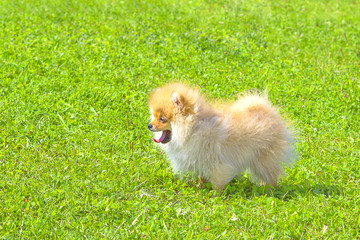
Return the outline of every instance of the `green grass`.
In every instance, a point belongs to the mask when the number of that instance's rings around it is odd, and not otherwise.
[[[179,239],[356,239],[360,238],[360,133],[360,2],[355,0],[341,1],[330,0],[268,1],[255,0],[243,1],[121,1],[103,0],[55,1],[37,0],[31,1],[5,0],[0,2],[0,239],[58,239],[132,239],[136,238]],[[215,196],[210,186],[199,190],[191,179],[184,181],[173,175],[165,154],[155,147],[147,128],[148,118],[147,99],[150,91],[160,85],[172,80],[181,80],[200,87],[209,97],[233,100],[238,92],[254,88],[267,91],[270,98],[293,123],[298,132],[298,161],[281,180],[278,187],[268,193],[245,177],[228,185],[220,196]]]

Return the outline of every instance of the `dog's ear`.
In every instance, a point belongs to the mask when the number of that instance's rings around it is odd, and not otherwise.
[[[172,102],[173,102],[175,106],[177,106],[180,111],[182,110],[184,106],[183,104],[183,100],[180,95],[176,92],[173,92],[171,95]]]
[[[178,110],[178,111],[184,115],[194,114],[194,103],[192,103],[191,98],[190,98],[183,93],[175,92],[175,91],[171,93],[171,99],[175,107],[176,106]]]

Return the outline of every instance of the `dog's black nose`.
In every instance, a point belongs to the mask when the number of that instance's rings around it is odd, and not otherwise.
[[[152,124],[148,124],[148,128],[150,131],[153,126]]]

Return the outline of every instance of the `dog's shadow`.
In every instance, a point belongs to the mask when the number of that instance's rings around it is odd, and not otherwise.
[[[330,196],[338,195],[342,193],[342,189],[337,186],[333,185],[328,185],[316,183],[311,182],[306,180],[302,182],[294,184],[280,183],[276,188],[272,188],[268,186],[260,186],[255,184],[247,178],[242,178],[238,180],[236,179],[227,185],[221,195],[224,196],[229,197],[240,194],[243,197],[247,199],[252,199],[255,197],[259,197],[263,196],[274,197],[279,199],[285,201],[311,195],[312,196],[317,196],[321,195],[327,198]]]

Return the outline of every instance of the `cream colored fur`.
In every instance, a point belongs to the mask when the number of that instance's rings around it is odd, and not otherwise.
[[[277,185],[279,175],[283,172],[284,165],[289,165],[293,156],[292,138],[289,130],[277,111],[266,98],[258,95],[251,95],[243,96],[233,103],[212,105],[208,104],[198,92],[183,85],[176,84],[167,86],[172,91],[163,91],[160,87],[153,95],[172,92],[168,97],[172,103],[172,115],[170,119],[171,141],[160,145],[168,155],[175,172],[182,173],[190,172],[199,175],[201,179],[212,183],[213,187],[220,191],[234,178],[238,176],[244,171],[249,170],[253,178],[260,181],[264,184]],[[191,111],[184,115],[181,104],[190,104]],[[149,102],[151,110],[162,108],[160,106],[153,106],[159,104]],[[182,103],[179,99],[185,99]],[[182,90],[177,91],[177,87]],[[175,103],[177,98],[179,102]]]

